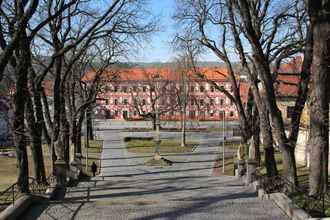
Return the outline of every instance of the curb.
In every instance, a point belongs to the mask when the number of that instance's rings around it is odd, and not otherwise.
[[[273,200],[291,219],[296,220],[302,220],[309,219],[312,217],[305,212],[305,211],[294,204],[291,199],[284,194],[282,193],[272,193],[270,194],[269,195],[269,199]]]
[[[271,200],[288,216],[292,219],[295,220],[330,220],[330,218],[312,218],[307,212],[300,208],[292,202],[292,200],[283,193],[271,193],[269,194],[264,191],[264,189],[260,188],[260,185],[258,181],[256,181],[250,184],[257,191],[258,197],[259,198],[263,200]]]
[[[28,195],[24,195],[18,199],[15,203],[10,205],[4,210],[0,213],[0,220],[14,220],[19,219],[19,218],[33,203],[38,202],[43,200],[45,198],[34,196],[27,194]]]

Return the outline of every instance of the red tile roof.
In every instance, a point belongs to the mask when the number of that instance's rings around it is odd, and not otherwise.
[[[114,79],[126,81],[146,81],[151,79],[158,74],[162,79],[173,80],[180,80],[180,75],[175,69],[171,68],[160,68],[152,67],[144,68],[136,67],[134,68],[120,68],[111,69],[103,73],[102,75],[105,80],[110,80]],[[227,80],[228,74],[226,68],[219,68],[213,67],[211,68],[198,68],[198,72],[208,79],[213,80],[218,80],[222,81]],[[90,81],[94,78],[95,74],[94,72],[89,72],[84,75],[83,80]],[[191,72],[187,74],[193,79],[198,80],[199,78],[199,74],[195,74]]]
[[[282,97],[280,96],[291,97],[297,96],[300,77],[299,75],[290,75],[280,74],[277,78],[274,84],[274,88],[275,88],[277,94],[275,95]]]
[[[274,84],[277,93],[276,95],[280,97],[292,97],[297,96],[300,77],[301,67],[302,69],[303,58],[299,56],[293,58],[287,63],[282,64],[279,70],[279,75],[278,75]]]

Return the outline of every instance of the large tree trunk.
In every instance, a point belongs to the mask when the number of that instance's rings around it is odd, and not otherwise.
[[[42,149],[42,129],[40,125],[41,124],[36,121],[34,114],[35,115],[33,108],[32,100],[31,100],[30,96],[27,96],[26,114],[27,124],[28,124],[30,137],[32,141],[31,149],[34,172],[35,177],[38,183],[44,183],[46,182],[46,178],[44,162],[43,154]]]
[[[260,127],[262,135],[262,140],[264,148],[264,157],[267,175],[268,177],[272,177],[277,175],[278,174],[276,162],[274,153],[273,140],[271,125],[270,124],[268,111],[265,104],[263,100],[264,95],[263,90],[259,90],[255,79],[250,79],[251,87],[255,103],[256,104],[259,115],[260,121]]]
[[[63,145],[64,159],[64,160],[68,166],[69,165],[70,159],[70,125],[67,119],[66,114],[67,116],[65,106],[66,106],[65,95],[64,93],[65,89],[64,83],[62,83],[61,94],[61,100],[60,119],[60,138]]]
[[[80,154],[81,156],[82,152],[81,137],[82,130],[82,126],[84,119],[84,114],[85,116],[84,112],[81,112],[77,123],[76,134],[75,138],[76,148],[76,153]]]
[[[55,63],[55,71],[56,77],[55,75],[54,90],[54,108],[53,106],[54,112],[53,116],[54,118],[53,122],[52,147],[54,149],[56,157],[56,160],[61,160],[65,161],[64,145],[62,136],[64,128],[63,127],[63,123],[61,122],[62,116],[62,109],[61,105],[63,105],[62,92],[61,79],[62,61],[62,57],[57,57]]]
[[[262,138],[264,149],[264,160],[268,178],[269,177],[273,177],[277,175],[278,174],[276,162],[274,153],[275,155],[273,144],[273,140],[271,128],[269,121],[269,119],[268,114],[263,112],[260,116],[260,127],[262,131]]]
[[[329,83],[330,79],[329,75],[330,71],[330,0],[314,0],[309,2],[309,12],[311,19],[313,34],[313,57],[311,77],[310,111],[310,130],[309,149],[311,150],[309,182],[310,192],[311,195],[315,195],[326,191],[328,187],[328,167],[329,145],[329,104],[330,88]]]
[[[259,167],[261,164],[260,145],[260,119],[258,111],[257,106],[254,106],[253,111],[253,118],[252,116],[253,123],[252,121],[253,129],[253,142],[254,146],[253,146],[255,150],[255,156],[257,164]]]
[[[93,110],[92,107],[88,107],[87,110],[87,115],[86,113],[87,119],[87,128],[89,139],[90,140],[94,140],[93,122],[92,115]]]
[[[29,55],[30,57],[30,51],[29,44],[26,38],[26,33],[22,34],[20,39],[19,46],[16,52],[17,60],[18,60],[17,65],[15,69],[16,83],[16,91],[14,97],[14,103],[15,107],[13,128],[14,134],[14,139],[16,147],[16,153],[18,172],[18,178],[17,180],[20,192],[25,193],[29,192],[28,173],[28,166],[27,147],[25,135],[25,129],[24,125],[25,117],[24,115],[25,111],[26,98],[28,94],[27,91],[28,67],[30,64]]]
[[[255,20],[254,21],[251,15],[251,6],[247,0],[239,0],[238,9],[244,26],[244,30],[247,38],[250,42],[253,53],[252,55],[254,63],[254,67],[257,73],[261,80],[265,93],[263,100],[265,102],[271,121],[272,131],[277,142],[283,153],[283,174],[288,180],[294,184],[297,184],[296,167],[294,155],[294,146],[290,145],[288,139],[286,135],[282,116],[280,111],[277,106],[274,87],[273,82],[273,78],[271,73],[269,57],[264,53],[264,48],[260,41],[260,36],[258,31],[260,27]]]
[[[54,174],[54,162],[57,160],[53,142],[53,121],[52,123],[47,97],[44,90],[41,87],[41,95],[43,115],[45,120],[44,119],[43,128],[43,132],[48,144],[48,149],[51,161],[51,167],[50,169],[52,174]]]

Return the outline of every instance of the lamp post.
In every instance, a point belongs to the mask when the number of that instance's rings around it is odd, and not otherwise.
[[[86,154],[85,167],[87,173],[88,170],[88,152],[89,144],[88,129],[87,115],[87,111],[86,110],[85,117],[86,115],[85,122],[86,129],[85,138],[85,146]]]
[[[161,159],[160,152],[160,141],[161,143],[160,136],[160,126],[159,109],[158,110],[159,106],[158,100],[157,98],[155,105],[155,111],[156,129],[155,146],[155,148],[154,159],[157,160]],[[159,88],[158,87],[158,76],[157,78],[155,77],[157,81],[156,82],[156,88],[154,92],[156,93]]]
[[[225,138],[226,140],[225,133],[225,112],[223,109],[222,120],[222,132],[223,142],[222,140],[223,153],[222,158],[223,156],[222,165],[222,172],[224,175],[225,171]]]

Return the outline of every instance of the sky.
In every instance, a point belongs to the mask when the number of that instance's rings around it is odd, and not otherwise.
[[[175,0],[149,0],[151,11],[154,15],[159,16],[160,22],[159,26],[159,31],[153,34],[150,41],[143,44],[143,48],[133,57],[131,58],[133,62],[168,62],[173,60],[176,54],[171,46],[170,41],[174,38],[176,31],[175,22],[172,18],[175,12]],[[200,59],[203,61],[218,61],[212,54],[206,54]]]

